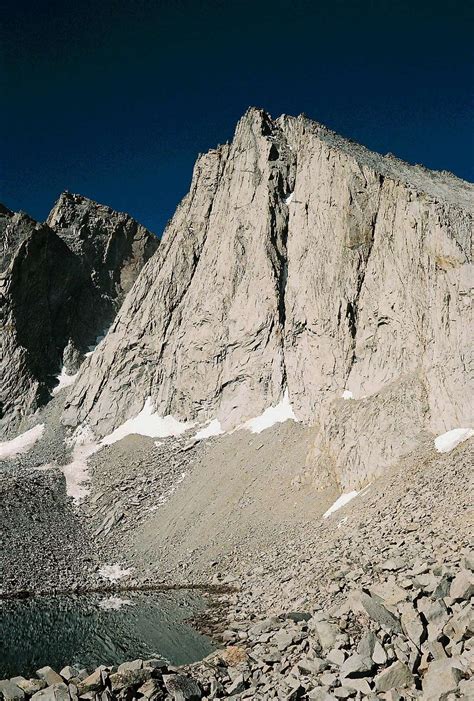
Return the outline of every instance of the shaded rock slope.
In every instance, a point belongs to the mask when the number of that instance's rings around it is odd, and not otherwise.
[[[115,211],[80,195],[65,192],[60,197],[48,216],[47,223],[78,257],[87,276],[91,281],[95,294],[95,303],[100,307],[95,309],[96,316],[102,315],[102,328],[112,321],[125,295],[131,288],[144,264],[153,254],[158,246],[158,239],[129,215]]]
[[[159,244],[157,239],[127,215],[117,213],[82,197],[65,193],[60,198],[49,218],[49,224],[40,224],[24,213],[14,213],[2,205],[0,212],[0,430],[6,430],[15,426],[22,417],[47,401],[62,366],[71,374],[76,371],[86,352],[113,317],[142,266]],[[94,264],[90,252],[94,248]]]
[[[446,172],[434,172],[368,151],[302,116],[271,119],[265,112],[251,108],[239,122],[232,143],[212,150],[197,160],[190,189],[168,227],[159,250],[137,279],[103,343],[84,365],[69,399],[64,419],[71,426],[86,422],[97,435],[104,435],[140,411],[149,396],[158,415],[203,422],[217,418],[227,430],[279,403],[287,390],[297,418],[315,427],[314,449],[308,453],[308,475],[325,486],[336,482],[344,487],[362,485],[416,447],[427,435],[470,424],[473,368],[469,339],[471,317],[473,186]],[[361,426],[372,426],[366,442],[357,441]]]

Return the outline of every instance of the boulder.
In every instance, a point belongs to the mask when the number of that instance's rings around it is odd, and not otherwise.
[[[455,693],[463,676],[462,672],[451,659],[445,658],[432,661],[423,679],[423,693],[426,701],[443,701],[447,698],[449,694]]]
[[[59,684],[63,683],[62,677],[49,666],[44,666],[46,667],[41,668],[36,671],[36,675],[41,679],[42,679],[46,682],[48,686],[55,684]]]
[[[164,675],[163,679],[165,686],[173,701],[200,701],[202,698],[202,693],[199,685],[196,680],[188,676],[181,674],[175,675]]]
[[[70,701],[68,686],[63,682],[55,683],[35,693],[31,698],[32,700],[37,701]]]
[[[375,678],[375,686],[377,691],[382,692],[390,691],[392,689],[404,689],[414,684],[414,677],[410,669],[400,661],[396,661],[391,665],[378,674]]]
[[[79,670],[72,666],[68,665],[66,666],[60,670],[60,675],[65,681],[69,681],[73,678],[77,678],[78,674],[79,674]]]
[[[83,680],[77,684],[77,688],[79,696],[82,696],[90,692],[96,692],[103,688],[102,675],[102,670],[98,668]]]
[[[328,650],[333,647],[340,632],[339,627],[335,624],[325,620],[318,620],[314,618],[310,620],[310,626],[315,632],[321,646],[322,650]]]
[[[3,697],[4,701],[23,701],[25,698],[25,693],[23,689],[17,685],[14,680],[0,680],[0,695]]]
[[[363,676],[370,672],[375,665],[370,657],[362,657],[359,653],[354,653],[347,658],[340,668],[340,678],[356,676]]]
[[[384,626],[390,630],[398,633],[402,632],[400,621],[384,606],[374,598],[365,593],[360,591],[355,593],[351,597],[351,603],[354,610],[366,612],[367,616],[380,625]]]
[[[455,577],[451,584],[449,595],[454,601],[465,600],[469,600],[474,594],[474,574],[466,569],[462,569]]]
[[[17,686],[24,691],[27,696],[31,696],[47,686],[46,680],[38,679],[25,679],[21,677],[17,677],[14,681]]]

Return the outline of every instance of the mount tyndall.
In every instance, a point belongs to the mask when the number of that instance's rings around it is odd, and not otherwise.
[[[474,592],[474,559],[471,552],[474,365],[472,330],[474,186],[445,171],[437,172],[374,153],[303,116],[273,118],[253,107],[239,121],[232,141],[197,158],[190,188],[160,239],[131,218],[81,196],[63,192],[44,224],[0,207],[0,456],[3,594],[172,585],[218,586],[223,606],[214,611],[213,636],[223,644],[205,660],[184,668],[139,660],[119,670],[107,666],[61,674],[55,681],[0,682],[4,699],[124,699],[429,699],[474,698],[474,619],[469,601]]]

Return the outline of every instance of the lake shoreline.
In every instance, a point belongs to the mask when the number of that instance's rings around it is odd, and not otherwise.
[[[221,595],[230,594],[239,590],[237,588],[227,585],[220,585],[201,583],[194,583],[188,584],[184,583],[182,584],[164,584],[152,585],[148,584],[126,585],[128,584],[119,585],[113,584],[101,586],[78,586],[73,588],[59,589],[23,590],[16,590],[4,592],[0,592],[0,600],[12,600],[29,599],[37,597],[52,596],[84,595],[89,594],[136,592],[159,592],[189,590],[196,590],[216,595]]]
[[[54,595],[5,600],[0,608],[2,639],[0,643],[0,677],[34,676],[45,666],[50,666],[58,672],[68,665],[88,673],[101,665],[113,668],[134,659],[161,659],[171,667],[196,663],[218,648],[220,643],[212,635],[224,627],[229,603],[226,596],[196,588],[156,590],[135,590],[93,592],[85,594]]]

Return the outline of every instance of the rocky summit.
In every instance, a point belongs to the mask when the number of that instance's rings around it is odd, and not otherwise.
[[[208,609],[195,615],[194,626],[213,637],[217,649],[203,660],[186,666],[140,653],[115,665],[105,658],[90,667],[69,659],[55,669],[46,665],[0,681],[0,701],[208,701],[212,699],[310,701],[359,700],[382,701],[474,699],[474,553],[472,547],[473,382],[472,327],[472,231],[474,186],[447,172],[436,172],[371,152],[303,116],[274,118],[254,107],[239,120],[233,140],[197,158],[190,188],[159,242],[135,220],[81,196],[63,192],[44,225],[0,207],[0,317],[2,321],[0,372],[0,529],[1,598],[191,587],[202,590]]]

